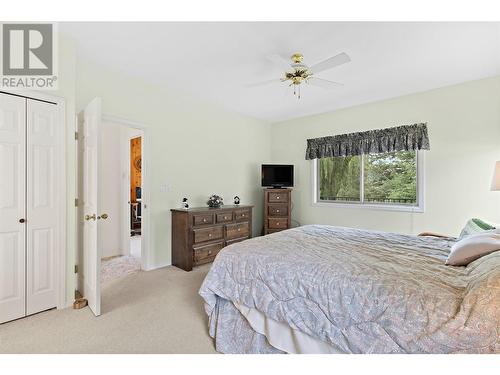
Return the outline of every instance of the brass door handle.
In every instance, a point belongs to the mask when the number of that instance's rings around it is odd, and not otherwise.
[[[92,214],[94,215],[85,215],[85,220],[90,221],[90,220],[94,220],[95,222],[96,218],[96,214]]]
[[[97,219],[101,219],[105,220],[109,217],[108,214],[105,213],[97,217]]]

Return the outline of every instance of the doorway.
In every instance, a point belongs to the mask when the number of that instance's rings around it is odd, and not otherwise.
[[[100,135],[101,156],[100,161],[100,199],[102,210],[108,217],[102,228],[100,239],[101,247],[101,284],[105,285],[111,282],[136,273],[143,269],[142,255],[143,251],[142,215],[143,209],[142,194],[143,190],[142,181],[142,162],[144,131],[126,124],[103,119]]]
[[[130,187],[129,192],[129,196],[127,201],[130,206],[130,224],[129,228],[123,228],[130,232],[130,255],[139,259],[141,258],[142,238],[142,164],[142,143],[143,135],[141,130],[131,128],[129,132],[129,144],[130,176],[129,183]]]
[[[102,115],[102,99],[94,98],[78,115],[78,246],[78,291],[88,302],[88,306],[96,316],[101,315],[101,289],[106,288],[105,284],[142,270],[149,270],[149,212],[148,205],[149,177],[147,166],[149,132],[146,126],[118,118]],[[135,250],[135,256],[131,255],[130,241],[132,232],[131,205],[131,182],[130,178],[131,164],[134,160],[141,171],[140,191],[136,191],[135,202],[137,204],[137,192],[140,197],[139,215],[135,214],[135,219],[140,219],[140,251]],[[130,156],[130,139],[141,137],[140,164]],[[103,261],[114,261],[104,265]]]

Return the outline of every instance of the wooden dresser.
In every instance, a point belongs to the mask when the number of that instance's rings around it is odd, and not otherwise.
[[[291,228],[291,197],[292,189],[280,188],[282,189],[264,189],[264,235]]]
[[[218,252],[225,246],[250,238],[252,229],[252,206],[238,205],[234,205],[218,208],[210,208],[206,207],[185,209],[172,209],[172,265],[187,271],[191,271],[193,267],[213,261]]]

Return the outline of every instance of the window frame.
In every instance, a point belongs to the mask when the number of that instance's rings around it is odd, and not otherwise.
[[[416,150],[417,184],[417,205],[404,205],[396,203],[377,203],[373,202],[367,203],[364,202],[364,155],[360,155],[361,159],[360,188],[360,202],[352,201],[353,202],[340,201],[336,201],[320,200],[319,187],[319,166],[318,159],[312,159],[312,176],[311,180],[312,186],[312,206],[329,207],[362,208],[367,209],[409,212],[423,213],[425,209],[424,201],[425,191],[425,176],[424,178],[425,153],[421,150]]]

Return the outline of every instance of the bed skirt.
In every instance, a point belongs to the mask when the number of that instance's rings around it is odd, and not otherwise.
[[[216,350],[221,353],[232,354],[283,354],[284,352],[277,349],[270,345],[265,336],[254,331],[248,322],[232,302],[217,296],[217,300],[216,305],[209,317],[209,335],[215,339]]]
[[[257,310],[217,297],[216,307],[210,317],[209,327],[210,335],[215,339],[216,349],[220,353],[243,354],[276,354],[280,353],[301,354],[341,354],[341,350],[299,331],[293,329],[284,323],[276,321],[267,317]]]

